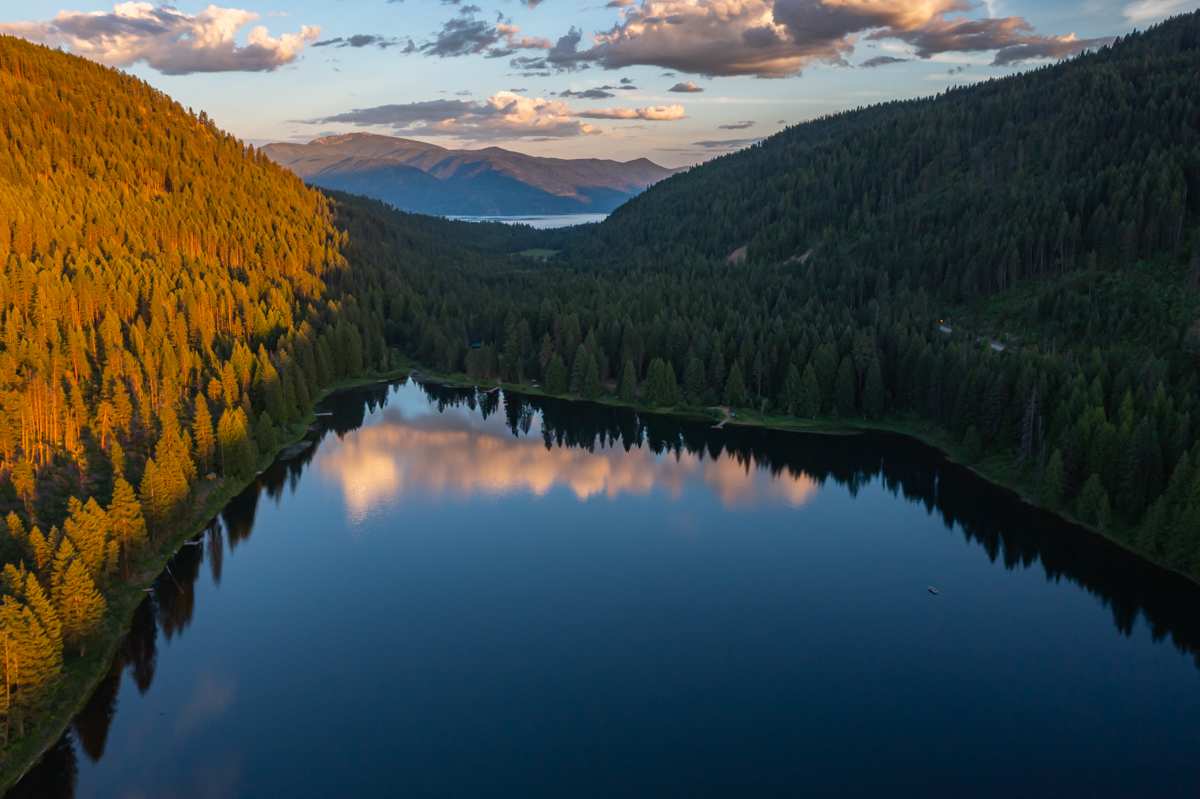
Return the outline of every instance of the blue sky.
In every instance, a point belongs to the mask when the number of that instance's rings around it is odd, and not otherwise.
[[[531,4],[510,0],[300,0],[197,2],[178,0],[175,6],[83,0],[23,0],[0,9],[0,30],[58,46],[127,69],[197,110],[204,109],[223,127],[250,141],[305,140],[327,133],[360,130],[406,136],[454,147],[502,146],[542,155],[651,159],[670,166],[694,163],[821,114],[890,99],[929,95],[945,88],[1037,66],[1200,5],[1200,0],[684,0],[547,0]]]

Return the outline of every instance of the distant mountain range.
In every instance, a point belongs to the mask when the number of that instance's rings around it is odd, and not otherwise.
[[[445,215],[509,215],[608,212],[674,171],[643,158],[627,162],[599,159],[563,159],[532,156],[495,147],[473,150],[454,150],[414,140],[372,134],[356,133],[318,138],[306,144],[277,143],[264,146],[262,152],[313,185],[376,198],[405,211]]]

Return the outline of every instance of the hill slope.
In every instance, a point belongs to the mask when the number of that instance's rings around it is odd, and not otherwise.
[[[782,262],[816,249],[838,248],[856,262],[885,264],[891,279],[959,298],[1002,290],[1025,277],[1055,275],[1092,266],[1109,269],[1155,254],[1182,252],[1188,244],[1185,232],[1200,210],[1200,16],[1190,14],[1071,61],[913,101],[894,102],[840,114],[791,128],[749,148],[673,176],[623,207],[582,242],[581,252],[592,258],[723,259],[744,245],[750,262]]]
[[[478,150],[453,150],[417,141],[360,133],[320,138],[306,144],[269,144],[262,152],[314,185],[376,198],[407,211],[435,214],[468,215],[505,215],[598,212],[607,212],[673,172],[644,159],[626,162],[597,159],[563,159],[535,157],[494,147]]]
[[[329,200],[293,175],[137,79],[74,56],[0,35],[0,308],[0,633],[10,654],[0,664],[0,738],[0,790],[58,733],[121,632],[123,620],[145,596],[135,582],[154,578],[162,558],[195,524],[196,506],[244,483],[280,437],[293,433],[322,385],[386,362],[380,315],[356,300],[371,295],[367,277],[347,269]]]

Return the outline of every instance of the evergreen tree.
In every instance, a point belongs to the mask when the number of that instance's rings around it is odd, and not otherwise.
[[[207,401],[202,394],[196,396],[192,430],[192,436],[194,441],[197,466],[202,471],[207,472],[214,466],[216,451],[216,440],[211,416]]]
[[[111,532],[121,548],[126,559],[143,548],[147,541],[147,530],[140,503],[131,485],[121,477],[114,484],[112,497],[107,514]]]
[[[820,386],[813,366],[809,364],[805,369],[801,381],[797,401],[796,414],[803,418],[812,418],[818,415],[820,408]]]
[[[742,407],[748,403],[740,363],[735,361],[729,372],[724,393],[725,404],[733,408]]]
[[[546,391],[553,395],[561,395],[567,393],[568,387],[568,379],[566,367],[561,357],[556,352],[552,357],[546,370],[545,387]]]
[[[697,357],[693,356],[688,358],[684,379],[684,390],[686,401],[694,405],[701,405],[705,402],[706,386],[705,368],[703,362]]]
[[[635,369],[632,360],[626,360],[622,373],[619,394],[620,398],[626,402],[635,402],[637,395],[637,378]]]
[[[84,653],[83,642],[93,633],[104,617],[106,604],[87,569],[78,558],[72,558],[63,563],[56,561],[52,579],[54,600],[62,626],[64,644],[72,646],[78,645],[80,654]]]
[[[1041,503],[1047,507],[1054,508],[1062,501],[1065,481],[1063,459],[1061,450],[1055,449],[1052,453],[1043,473],[1041,488]]]
[[[844,356],[838,368],[835,397],[835,407],[839,416],[850,417],[857,415],[857,378],[853,362],[850,356]]]
[[[880,365],[878,358],[872,356],[867,370],[863,394],[863,407],[864,415],[871,419],[879,419],[884,415],[886,404],[885,388]]]

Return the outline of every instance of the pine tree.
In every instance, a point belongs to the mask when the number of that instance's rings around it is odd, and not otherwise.
[[[698,358],[692,355],[688,360],[685,370],[684,383],[684,390],[686,401],[693,405],[701,405],[705,402],[706,382],[704,363]]]
[[[41,622],[30,608],[13,597],[5,595],[0,601],[0,630],[8,633],[16,665],[14,682],[17,686],[18,698],[22,704],[30,704],[60,675],[62,667],[62,648],[55,646]]]
[[[274,451],[276,447],[276,437],[273,419],[270,413],[265,410],[258,416],[254,430],[254,439],[259,453],[269,453]]]
[[[883,416],[886,405],[886,398],[881,367],[877,357],[872,357],[867,370],[863,394],[863,405],[864,415],[871,419],[878,419]]]
[[[548,393],[554,395],[561,395],[566,393],[568,388],[568,378],[566,368],[561,357],[556,352],[552,357],[546,371],[545,388]]]
[[[622,373],[619,394],[620,398],[626,402],[635,402],[637,395],[637,375],[632,360],[626,360]]]
[[[813,366],[809,364],[805,368],[801,381],[800,392],[798,398],[796,414],[803,418],[813,418],[819,414],[821,405],[820,386]]]
[[[586,373],[588,366],[589,353],[582,343],[577,348],[572,367],[569,387],[570,393],[577,395],[583,395],[586,378]]]
[[[1044,471],[1041,488],[1041,503],[1047,507],[1054,508],[1062,501],[1065,480],[1064,473],[1063,457],[1060,450],[1055,449],[1052,453]]]
[[[131,485],[122,478],[118,478],[114,484],[113,495],[108,510],[109,526],[124,555],[126,562],[144,547],[147,541],[147,529],[141,506]]]
[[[838,369],[835,394],[835,407],[839,416],[846,417],[851,417],[857,414],[857,378],[853,362],[850,356],[844,356]]]
[[[88,570],[78,558],[72,558],[63,563],[56,561],[54,574],[52,579],[54,600],[62,625],[64,644],[70,646],[78,645],[80,654],[84,653],[83,643],[92,634],[103,619],[107,609],[106,602],[98,590]]]
[[[192,428],[192,434],[195,446],[196,461],[200,470],[207,472],[213,467],[216,450],[216,440],[211,415],[207,401],[203,395],[196,395]]]
[[[595,399],[600,396],[602,390],[599,365],[596,358],[589,351],[587,359],[583,382],[583,397],[590,399]]]
[[[1076,510],[1077,514],[1081,520],[1102,530],[1106,529],[1110,522],[1109,516],[1110,508],[1108,495],[1098,474],[1092,474],[1084,484],[1077,501]]]
[[[784,412],[790,415],[799,415],[798,410],[800,406],[802,389],[802,379],[800,371],[794,362],[789,364],[785,380],[781,402]]]
[[[740,362],[735,361],[729,372],[727,381],[725,386],[724,397],[725,404],[734,408],[745,406],[747,399]]]

